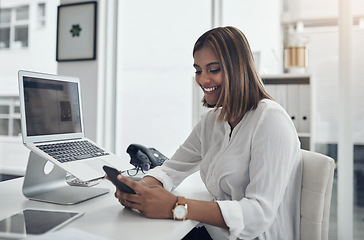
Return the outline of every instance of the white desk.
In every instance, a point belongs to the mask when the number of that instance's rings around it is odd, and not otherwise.
[[[189,220],[183,221],[177,221],[166,219],[149,219],[123,207],[114,196],[115,188],[108,180],[104,180],[99,184],[93,187],[110,188],[109,193],[81,203],[69,206],[52,204],[29,200],[23,196],[22,191],[23,178],[19,178],[0,183],[0,219],[10,216],[27,208],[35,208],[55,210],[60,210],[81,211],[85,213],[82,217],[65,226],[65,228],[70,227],[79,229],[94,234],[112,239],[120,239],[139,240],[146,239],[171,240],[180,239],[188,233],[198,222]],[[206,189],[200,178],[198,171],[186,179],[173,193],[179,195],[189,198],[204,200],[212,200],[211,196]]]

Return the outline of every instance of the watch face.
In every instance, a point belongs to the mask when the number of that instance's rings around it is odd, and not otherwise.
[[[185,207],[181,205],[180,205],[176,207],[175,206],[174,213],[175,217],[179,219],[182,219],[186,217],[186,214],[187,212]]]

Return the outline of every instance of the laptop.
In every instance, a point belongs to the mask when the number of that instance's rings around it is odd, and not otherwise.
[[[102,167],[105,165],[110,166],[122,171],[132,168],[128,160],[123,159],[97,145],[96,143],[85,137],[83,121],[80,80],[76,77],[64,76],[20,70],[18,73],[21,121],[22,139],[24,145],[29,149],[41,157],[53,163],[83,181],[87,181],[104,177],[105,173]]]

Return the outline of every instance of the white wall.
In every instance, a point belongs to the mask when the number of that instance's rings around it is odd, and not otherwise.
[[[320,19],[337,18],[339,14],[339,10],[338,8],[339,4],[339,0],[291,0],[294,4],[295,14],[294,18],[303,20],[310,19]],[[360,0],[351,0],[352,4],[352,13],[354,17],[359,16],[364,16],[364,11],[363,13],[364,5],[364,1]]]
[[[157,148],[166,155],[170,157],[187,136],[192,129],[192,92],[194,71],[193,66],[192,49],[195,42],[200,35],[210,28],[211,12],[209,0],[198,1],[190,0],[166,1],[160,0],[154,1],[139,0],[135,1],[120,1],[120,21],[121,37],[118,41],[119,52],[118,65],[118,106],[117,133],[118,137],[117,150],[123,155],[128,145],[132,143],[138,143]]]
[[[283,55],[282,51],[283,43],[281,33],[281,0],[256,0],[252,1],[230,0],[228,1],[223,1],[223,25],[230,25],[240,28],[246,36],[253,52],[260,52],[260,68],[258,69],[261,74],[278,74],[283,73],[282,61]]]

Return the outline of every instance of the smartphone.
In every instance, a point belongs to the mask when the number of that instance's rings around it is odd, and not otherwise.
[[[126,193],[135,194],[135,191],[131,188],[122,182],[120,182],[117,178],[117,177],[120,173],[117,169],[104,165],[103,168],[107,175],[114,184],[114,185],[118,187],[119,190]]]

